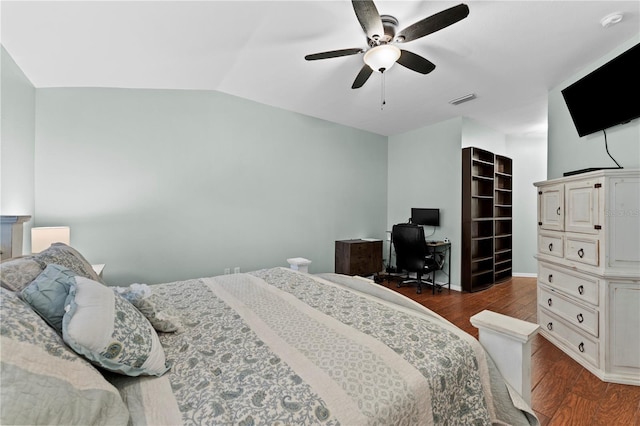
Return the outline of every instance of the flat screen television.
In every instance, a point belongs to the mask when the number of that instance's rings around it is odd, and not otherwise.
[[[411,208],[411,223],[419,225],[434,226],[439,226],[440,222],[440,218],[439,209],[435,208]]]
[[[640,116],[640,104],[636,97],[640,90],[640,43],[636,45],[561,91],[575,126],[580,137],[632,120]]]

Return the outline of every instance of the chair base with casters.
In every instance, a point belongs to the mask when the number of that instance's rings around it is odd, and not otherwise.
[[[435,294],[436,290],[439,294],[442,290],[442,285],[435,283],[435,269],[431,270],[425,271],[429,276],[423,279],[423,273],[417,272],[416,274],[416,278],[409,278],[407,273],[407,278],[397,283],[397,288],[408,285],[416,285],[416,294],[422,294],[422,285],[427,285],[432,287],[432,294]]]

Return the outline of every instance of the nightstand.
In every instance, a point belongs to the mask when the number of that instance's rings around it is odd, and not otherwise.
[[[352,240],[347,240],[335,241],[335,272],[340,274],[366,276],[370,276],[379,272],[383,269],[382,256],[382,240],[371,240],[356,239]]]
[[[96,274],[101,278],[102,278],[103,271],[106,265],[104,264],[93,264],[91,265]]]

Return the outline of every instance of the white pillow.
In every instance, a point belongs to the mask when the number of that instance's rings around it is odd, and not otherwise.
[[[65,303],[65,312],[62,325],[63,339],[75,351],[105,369],[130,376],[151,375],[162,376],[169,368],[165,359],[165,354],[155,331],[149,322],[133,305],[104,285],[77,275]]]

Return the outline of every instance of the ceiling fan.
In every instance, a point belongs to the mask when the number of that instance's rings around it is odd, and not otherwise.
[[[405,67],[422,74],[427,74],[435,69],[435,65],[423,57],[409,51],[398,48],[396,45],[412,41],[433,33],[453,24],[467,17],[469,13],[468,5],[460,4],[423,19],[396,33],[398,22],[395,17],[388,15],[380,15],[373,1],[369,0],[351,0],[357,18],[366,34],[368,48],[353,48],[336,50],[306,55],[305,59],[309,61],[345,56],[364,53],[363,59],[365,63],[356,77],[352,85],[352,90],[362,87],[374,71],[383,73],[387,70],[396,62]]]

